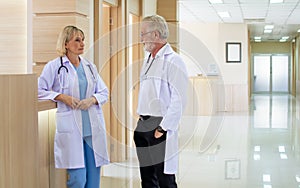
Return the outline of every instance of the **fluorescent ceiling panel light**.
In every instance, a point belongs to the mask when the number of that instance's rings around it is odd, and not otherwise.
[[[270,0],[270,4],[281,3],[283,3],[283,0]]]
[[[272,33],[272,30],[268,29],[266,29],[265,28],[264,33]]]
[[[230,18],[230,16],[229,12],[218,12],[218,15],[222,18]]]
[[[264,188],[272,188],[272,185],[264,185]]]
[[[261,37],[255,36],[254,39],[257,40],[261,40]],[[256,151],[255,149],[258,148],[259,150],[258,151],[260,151],[260,147],[261,146],[255,146],[255,148],[254,150]]]
[[[284,153],[285,151],[285,147],[283,146],[278,146],[278,149],[280,153]],[[285,39],[282,37],[283,40],[287,40]]]
[[[280,39],[279,42],[286,42],[286,40],[284,39]]]
[[[268,29],[267,30],[275,28],[274,27],[274,25],[265,25],[264,29]]]
[[[297,32],[300,32],[300,29],[298,29]]]
[[[260,154],[254,154],[253,157],[254,160],[256,161],[260,160]],[[262,42],[260,41],[254,41],[257,42]]]
[[[300,183],[300,176],[298,175],[295,176],[297,182]]]
[[[223,4],[223,1],[221,0],[210,0],[208,1],[212,4]]]
[[[271,182],[271,176],[268,174],[263,174],[263,182]]]
[[[281,153],[280,156],[281,159],[288,159],[287,155],[285,153]]]
[[[285,40],[289,39],[289,36],[283,36],[282,39],[286,39]],[[285,147],[283,146],[282,146],[283,148]],[[279,145],[279,147],[280,147],[280,146]]]

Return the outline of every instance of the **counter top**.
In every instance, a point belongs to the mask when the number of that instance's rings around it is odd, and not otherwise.
[[[55,102],[51,100],[38,100],[38,111],[41,111],[53,109],[57,108],[57,106],[56,102]]]

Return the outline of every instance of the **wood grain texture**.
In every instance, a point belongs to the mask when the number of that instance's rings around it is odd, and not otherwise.
[[[34,188],[38,187],[39,180],[38,175],[39,175],[38,160],[39,157],[38,152],[38,140],[37,103],[37,79],[36,75],[30,74],[23,75],[0,75],[0,88],[5,88],[1,91],[0,98],[1,103],[0,112],[0,130],[1,128],[0,137],[0,187],[7,187],[11,188],[28,187]]]
[[[1,20],[0,25],[0,54],[1,60],[0,69],[0,73],[11,74],[19,74],[19,73],[23,74],[27,72],[27,11],[27,1],[13,0],[9,1],[0,1],[0,8],[1,6],[0,16]]]

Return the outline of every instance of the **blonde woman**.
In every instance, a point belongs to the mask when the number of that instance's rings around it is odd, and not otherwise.
[[[68,175],[67,186],[70,188],[91,188],[100,187],[100,170],[101,166],[109,163],[109,160],[106,145],[106,134],[104,117],[102,110],[102,106],[108,99],[108,89],[98,73],[95,65],[81,56],[84,51],[84,42],[85,36],[82,30],[74,26],[66,26],[60,34],[57,43],[57,50],[59,57],[52,60],[46,64],[38,81],[38,95],[39,99],[48,99],[57,102],[56,125],[56,129],[54,147],[55,163],[55,167],[67,169]]]

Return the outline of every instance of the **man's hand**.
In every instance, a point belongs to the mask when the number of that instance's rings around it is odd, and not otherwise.
[[[159,137],[163,136],[164,133],[162,133],[157,130],[155,130],[154,137],[157,138],[161,138]]]

